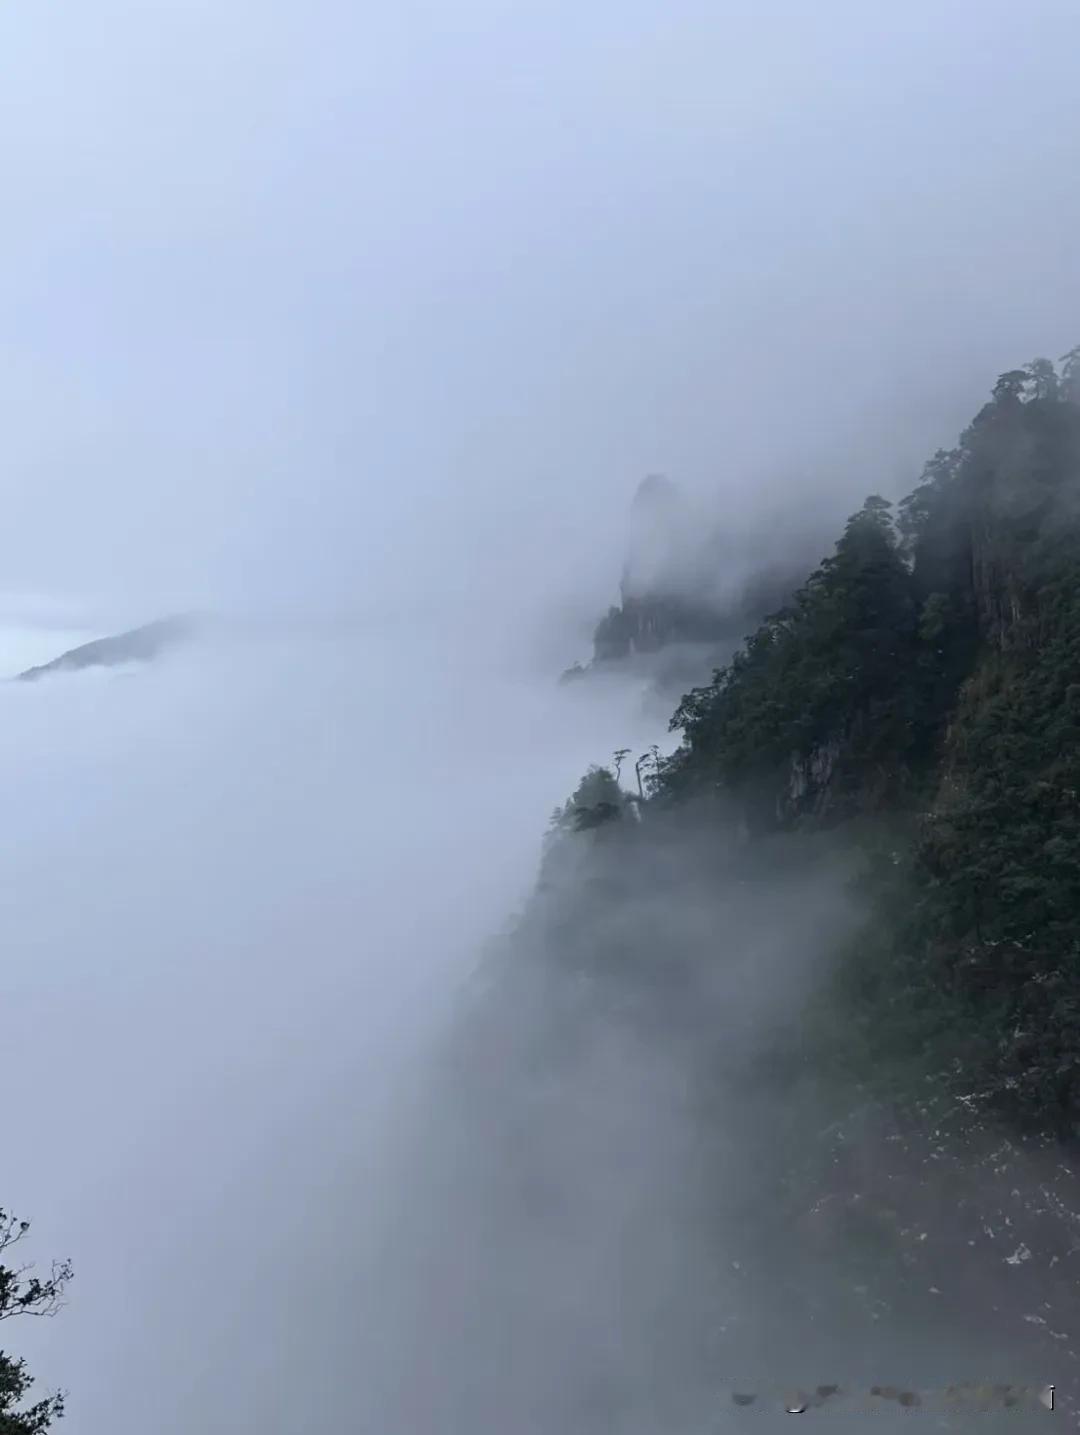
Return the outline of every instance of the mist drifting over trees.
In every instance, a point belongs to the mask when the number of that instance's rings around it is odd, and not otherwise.
[[[33,1225],[0,1259],[0,1315],[64,1302],[55,1319],[0,1320],[0,1431],[122,1435],[353,1430],[380,1435],[695,1435],[876,1410],[877,1420],[1031,1424],[1077,1410],[1076,573],[1080,14],[1070,0],[800,1],[393,4],[100,0],[93,7],[0,6],[5,210],[1,363],[5,538],[0,574],[0,1052],[7,1099],[0,1203]]]

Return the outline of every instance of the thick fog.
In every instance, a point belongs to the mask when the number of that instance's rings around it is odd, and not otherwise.
[[[78,1271],[62,1320],[17,1333],[42,1378],[70,1387],[75,1430],[303,1430],[309,1409],[342,1418],[360,1411],[350,1372],[387,1295],[358,1285],[358,1262],[367,1255],[396,1101],[486,941],[526,894],[550,809],[620,722],[611,705],[570,703],[555,687],[500,678],[469,644],[437,630],[402,652],[396,641],[316,639],[204,645],[145,670],[93,671],[10,687],[0,698],[6,750],[4,858],[4,1062],[11,1105],[3,1200],[34,1219],[34,1257],[70,1252]]]
[[[1080,97],[1074,79],[1080,14],[1070,0],[832,3],[348,4],[101,0],[93,6],[6,5],[0,13],[0,146],[5,184],[0,389],[5,541],[0,580],[0,662],[13,674],[82,640],[189,607],[244,621],[143,670],[83,673],[0,689],[2,1015],[8,1122],[0,1201],[34,1221],[31,1257],[71,1256],[77,1273],[62,1317],[10,1332],[44,1387],[68,1387],[72,1435],[145,1431],[502,1430],[519,1394],[521,1431],[568,1428],[567,1391],[584,1434],[700,1415],[688,1329],[722,1324],[713,1303],[741,1299],[700,1276],[701,1164],[735,1166],[729,1129],[703,1154],[681,1116],[686,1067],[664,1044],[608,1033],[531,1122],[539,1184],[580,1215],[545,1234],[517,1226],[496,1179],[510,1114],[482,1111],[474,1124],[427,1100],[461,1021],[462,984],[531,888],[546,820],[590,762],[664,737],[632,686],[559,689],[555,682],[619,587],[630,499],[642,475],[661,470],[725,509],[737,534],[899,490],[968,417],[999,371],[1080,339]],[[799,886],[770,888],[768,922],[729,918],[753,1032],[790,1011],[779,959],[804,920]],[[476,1322],[441,1364],[433,1358],[474,1275]],[[533,1346],[519,1370],[496,1334],[528,1309]],[[831,884],[800,973],[847,909]],[[716,913],[688,904],[678,942],[696,952]],[[667,891],[637,916],[659,943],[676,899]],[[655,1329],[665,1378],[626,1374]],[[619,1287],[620,1239],[658,1227]],[[627,1342],[601,1349],[603,1319],[625,1300]],[[524,991],[501,1038],[547,1019]],[[761,1378],[769,1354],[748,1341],[741,1373]],[[687,1359],[686,1408],[670,1406],[679,1357]],[[758,1155],[747,1109],[737,1160]]]
[[[1071,0],[925,0],[886,7],[847,0],[530,5],[502,0],[376,5],[104,0],[92,7],[3,6],[0,129],[5,181],[2,378],[7,587],[140,612],[209,602],[389,608],[609,591],[607,536],[642,474],[655,470],[728,496],[735,513],[786,484],[849,493],[904,483],[938,442],[949,442],[999,370],[1076,342],[1079,114],[1073,71],[1080,19]]]

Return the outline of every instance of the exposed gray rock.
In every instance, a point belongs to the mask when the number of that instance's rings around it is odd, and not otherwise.
[[[841,743],[837,738],[812,749],[807,755],[792,753],[787,784],[777,803],[777,819],[783,822],[805,815],[822,816],[829,804],[831,785],[841,753]]]

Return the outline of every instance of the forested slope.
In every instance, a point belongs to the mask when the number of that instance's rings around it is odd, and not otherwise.
[[[552,817],[533,894],[481,964],[432,1067],[404,1162],[385,1261],[419,1260],[425,1280],[391,1293],[373,1377],[397,1428],[546,1432],[751,1430],[787,1419],[777,1390],[829,1391],[826,1422],[873,1388],[883,1429],[897,1429],[920,1390],[949,1391],[934,1428],[970,1429],[959,1384],[978,1386],[991,1428],[1030,1428],[1047,1414],[1016,1392],[1055,1382],[1058,1410],[1080,1411],[1080,1194],[1062,1138],[1075,1118],[1075,864],[1073,695],[1080,537],[1074,516],[1080,476],[1080,353],[1058,373],[1041,363],[1005,376],[954,452],[937,455],[900,511],[874,496],[850,519],[832,552],[710,683],[683,698],[672,723],[683,739],[671,758],[617,751],[610,768],[593,767]],[[417,1380],[414,1349],[436,1352]],[[437,1221],[424,1197],[438,1191]]]
[[[832,831],[832,841],[850,841],[862,858],[861,891],[870,904],[867,925],[852,945],[833,999],[854,1001],[878,1048],[950,1065],[987,1100],[1066,1131],[1080,1119],[1080,390],[1080,349],[1055,366],[1043,359],[1005,374],[954,449],[935,454],[914,491],[897,506],[872,495],[787,607],[767,618],[728,665],[683,699],[671,723],[683,740],[657,776],[650,806],[671,807],[720,794],[735,807],[746,840],[777,830]]]
[[[507,1171],[542,1143],[533,1088],[559,1090],[558,1122],[587,1107],[598,1084],[592,1065],[614,1039],[625,1053],[619,1080],[603,1079],[618,1118],[635,1122],[635,1159],[609,1171],[599,1143],[590,1147],[589,1179],[606,1192],[607,1219],[638,1232],[636,1200],[655,1206],[653,1144],[679,1135],[683,1165],[661,1156],[673,1191],[693,1191],[704,1215],[664,1225],[699,1275],[668,1313],[682,1333],[669,1387],[703,1409],[721,1405],[724,1372],[784,1373],[795,1381],[900,1379],[920,1382],[1057,1380],[1060,1404],[1078,1409],[1076,1269],[1080,1212],[1068,1150],[1080,1119],[1080,820],[1080,349],[1055,366],[1041,360],[1005,375],[954,449],[933,456],[913,493],[895,507],[875,494],[849,519],[832,551],[707,684],[685,695],[671,721],[679,747],[636,763],[624,749],[609,768],[594,767],[552,819],[536,893],[486,971],[465,1048],[473,1087],[515,1114]],[[526,1042],[506,1014],[541,1009],[547,1018]],[[663,1063],[664,1087],[644,1095],[635,1074]],[[650,1240],[637,1234],[621,1256],[631,1270]],[[611,1375],[619,1391],[631,1384],[631,1358]],[[566,1219],[587,1219],[569,1198]],[[683,1428],[672,1406],[665,1428]]]

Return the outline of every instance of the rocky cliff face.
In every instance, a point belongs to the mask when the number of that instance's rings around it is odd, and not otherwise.
[[[619,600],[595,626],[592,661],[586,668],[576,664],[565,676],[578,678],[593,668],[645,658],[676,648],[687,650],[673,677],[673,687],[700,681],[738,645],[763,617],[783,604],[805,572],[815,548],[813,538],[803,537],[786,552],[782,542],[779,553],[763,532],[750,536],[718,521],[669,480],[654,474],[641,483],[631,506],[627,555],[620,579]],[[698,648],[695,662],[688,650]]]
[[[612,608],[597,626],[594,636],[594,661],[600,663],[620,661],[635,655],[656,653],[665,647],[678,643],[719,643],[730,637],[737,639],[736,629],[743,625],[737,613],[721,613],[678,597],[663,593],[624,595],[620,605]]]
[[[843,744],[838,736],[823,745],[813,747],[808,754],[792,753],[786,786],[777,799],[776,816],[779,824],[787,824],[801,817],[813,817],[820,820],[826,815],[833,797],[833,780],[841,755]]]
[[[1031,597],[1025,590],[1019,575],[1016,557],[1000,539],[989,522],[984,519],[973,525],[970,594],[977,614],[980,633],[987,644],[998,650],[1005,648],[1010,634],[1032,611]]]

